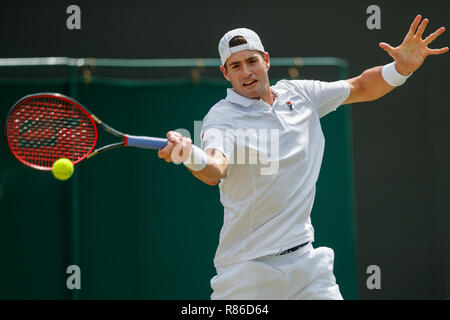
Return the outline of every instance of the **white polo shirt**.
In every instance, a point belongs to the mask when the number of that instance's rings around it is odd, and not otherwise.
[[[266,255],[277,253],[306,242],[314,240],[314,230],[311,222],[310,215],[314,200],[316,182],[318,178],[325,144],[319,118],[334,110],[349,96],[350,90],[347,81],[325,82],[310,80],[282,80],[270,88],[277,98],[272,107],[260,99],[250,99],[238,94],[232,89],[227,89],[227,97],[213,106],[203,120],[202,135],[202,146],[204,150],[214,148],[224,153],[229,163],[226,175],[219,183],[220,193],[220,200],[224,208],[224,219],[214,263],[218,267],[253,259]]]

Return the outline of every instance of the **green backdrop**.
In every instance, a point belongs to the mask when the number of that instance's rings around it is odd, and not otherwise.
[[[170,165],[157,158],[156,152],[131,148],[115,150],[95,157],[76,166],[74,177],[66,182],[57,181],[49,173],[29,169],[13,159],[2,138],[0,151],[0,299],[209,299],[211,292],[209,280],[215,274],[213,260],[223,219],[223,210],[220,204],[218,188],[206,185],[196,179],[182,166]],[[81,81],[75,86],[69,86],[66,80],[26,81],[3,80],[0,84],[0,118],[5,119],[9,108],[22,96],[37,92],[58,92],[73,95],[107,124],[119,130],[138,135],[163,136],[169,130],[184,128],[194,134],[194,121],[200,121],[212,105],[225,96],[226,82],[205,80],[193,85],[192,80],[162,81],[110,81],[94,78],[88,84]],[[335,249],[335,274],[345,299],[357,299],[353,190],[349,109],[344,107],[322,119],[326,147],[312,217],[316,232],[315,246],[325,245]],[[66,267],[75,264],[81,268],[81,290],[68,290],[66,286]],[[112,142],[114,138],[100,131],[99,144]]]

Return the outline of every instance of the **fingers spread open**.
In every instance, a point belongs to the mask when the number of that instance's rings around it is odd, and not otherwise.
[[[429,21],[428,19],[424,19],[419,26],[415,35],[415,37],[420,39],[421,38],[424,31]]]
[[[419,23],[421,19],[421,15],[417,15],[413,22],[412,23],[410,27],[409,32],[408,31],[407,37],[410,36],[410,37],[414,36],[416,30]]]
[[[386,43],[382,42],[378,44],[380,45],[379,46],[384,50],[392,57],[394,58],[394,53],[395,49],[393,47]]]
[[[424,39],[425,43],[426,41],[428,45],[429,44],[432,42],[439,36],[444,32],[445,32],[445,28],[443,27],[442,27],[437,30]]]
[[[445,53],[449,51],[449,48],[447,47],[443,48],[437,49],[430,49],[429,48],[428,53],[432,55],[437,55]]]

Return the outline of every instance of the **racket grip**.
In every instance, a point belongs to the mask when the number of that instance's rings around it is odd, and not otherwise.
[[[123,140],[125,146],[130,146],[142,148],[153,149],[160,149],[164,148],[167,144],[169,140],[162,138],[156,138],[152,137],[138,136],[126,135]]]

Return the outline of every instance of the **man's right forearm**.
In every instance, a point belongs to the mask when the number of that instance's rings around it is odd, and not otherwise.
[[[226,171],[228,167],[228,163],[224,155],[219,151],[215,149],[210,149],[205,152],[207,156],[207,165],[203,169],[199,171],[195,171],[189,168],[188,168],[196,178],[209,185],[213,186],[218,184],[220,180],[225,176]]]

